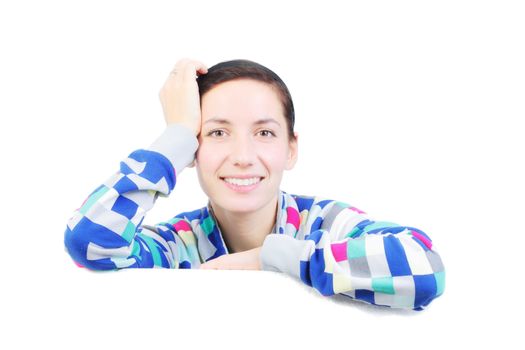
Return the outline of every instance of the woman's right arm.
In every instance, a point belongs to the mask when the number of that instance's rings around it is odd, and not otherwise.
[[[167,197],[175,187],[177,175],[194,160],[194,156],[198,146],[197,136],[200,129],[200,108],[197,115],[185,112],[183,108],[178,107],[178,115],[166,110],[162,95],[172,102],[178,98],[179,104],[184,104],[180,97],[182,87],[186,84],[186,92],[185,98],[196,98],[187,91],[195,87],[187,81],[181,85],[182,77],[179,72],[189,75],[197,71],[198,67],[193,61],[182,60],[177,63],[177,74],[171,74],[161,92],[161,96],[167,125],[163,133],[153,142],[149,148],[136,150],[120,163],[120,169],[92,192],[68,220],[64,241],[66,250],[77,264],[93,270],[111,270],[136,267],[190,268],[199,263],[199,258],[193,254],[189,255],[186,245],[178,235],[179,230],[192,230],[188,221],[180,221],[172,225],[158,224],[154,226],[142,225],[146,212],[152,208],[158,196]],[[175,91],[169,86],[176,86],[178,90],[177,96],[169,95]],[[194,108],[195,104],[185,103],[190,108]]]
[[[175,187],[177,175],[193,160],[193,155],[198,146],[198,142],[194,134],[185,126],[174,124],[167,127],[161,136],[147,149],[136,150],[120,163],[120,169],[89,195],[79,209],[75,211],[67,223],[64,242],[68,252],[77,264],[93,270],[111,270],[132,267],[155,267],[178,268],[180,263],[179,251],[184,245],[174,228],[157,226],[157,232],[141,226],[146,213],[153,207],[158,196],[167,197]]]

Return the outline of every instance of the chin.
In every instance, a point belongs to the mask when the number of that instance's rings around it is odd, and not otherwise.
[[[221,198],[215,202],[222,208],[230,212],[242,213],[246,213],[256,211],[265,205],[262,202],[260,197],[250,196],[235,198],[234,197],[226,198]]]
[[[207,189],[211,191],[205,191],[211,201],[221,208],[230,212],[241,213],[247,213],[259,210],[265,206],[273,197],[269,192],[277,193],[278,189],[276,188],[270,191],[268,187],[274,187],[272,186],[267,186],[274,182],[267,183],[267,179],[264,179],[260,184],[261,186],[249,192],[244,193],[236,192],[226,187],[221,179],[217,187],[209,188]]]

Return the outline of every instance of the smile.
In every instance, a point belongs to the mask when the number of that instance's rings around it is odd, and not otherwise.
[[[258,187],[258,186],[264,178],[258,177],[246,179],[224,178],[221,178],[222,182],[230,189],[236,192],[240,192],[242,193],[249,192],[253,190]]]

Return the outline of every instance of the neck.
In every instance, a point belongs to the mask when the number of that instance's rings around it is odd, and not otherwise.
[[[272,230],[276,222],[278,199],[277,194],[269,203],[259,210],[254,212],[242,213],[227,211],[210,202],[211,206],[218,225],[227,246],[229,253],[241,252],[262,246],[265,238]]]

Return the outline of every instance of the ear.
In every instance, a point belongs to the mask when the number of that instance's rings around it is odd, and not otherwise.
[[[285,170],[292,170],[295,165],[298,159],[298,142],[299,136],[297,132],[294,132],[295,138],[295,140],[291,140],[289,143],[289,150],[287,162]]]

